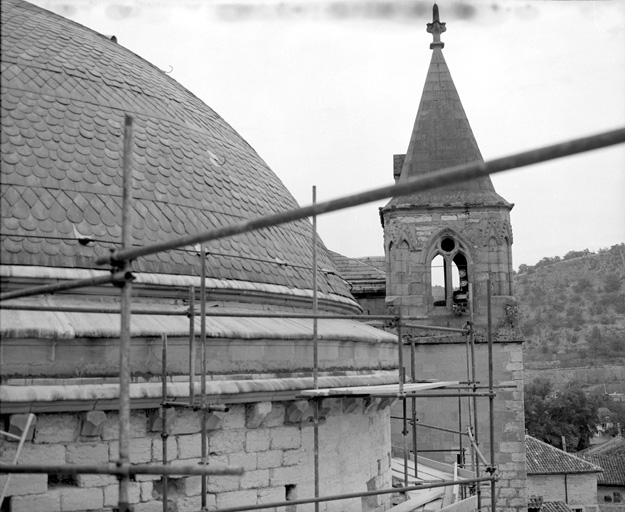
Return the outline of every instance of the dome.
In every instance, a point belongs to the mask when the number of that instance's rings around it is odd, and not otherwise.
[[[248,143],[212,109],[161,70],[105,36],[42,9],[18,0],[2,1],[2,139],[1,258],[4,265],[86,269],[96,269],[95,260],[120,246],[121,230],[123,126],[126,113],[134,118],[134,140],[132,245],[146,245],[292,209],[299,206],[284,185]],[[207,243],[207,277],[310,290],[312,282],[312,246],[310,221],[303,220]],[[199,276],[199,259],[196,248],[188,247],[138,259],[133,264],[133,271],[155,274]],[[319,272],[317,289],[329,295],[352,299],[345,282],[331,272]],[[320,244],[318,266],[323,269],[334,269],[326,249]]]

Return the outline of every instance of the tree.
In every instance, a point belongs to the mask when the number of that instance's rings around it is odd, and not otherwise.
[[[580,388],[575,386],[558,394],[554,393],[551,382],[545,379],[537,379],[525,388],[525,427],[529,434],[555,447],[562,448],[562,437],[564,436],[567,447],[577,451],[587,447],[590,443],[590,439],[599,424],[597,414],[598,405],[595,401],[589,400],[585,393]]]

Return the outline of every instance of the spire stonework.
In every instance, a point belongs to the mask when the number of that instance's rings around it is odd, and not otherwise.
[[[446,23],[440,22],[439,15],[438,7],[436,2],[433,7],[433,22],[427,24],[427,32],[433,34],[434,40],[430,45],[430,49],[439,48],[444,48],[444,43],[440,39],[440,34],[446,31]]]

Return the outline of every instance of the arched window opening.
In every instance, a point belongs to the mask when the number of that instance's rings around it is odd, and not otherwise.
[[[445,286],[445,261],[442,255],[439,254],[432,259],[431,266],[431,283],[432,295],[435,305],[446,305]]]
[[[457,314],[461,314],[466,311],[468,303],[469,279],[467,258],[461,250],[461,245],[453,237],[445,236],[437,242],[437,252],[431,262],[431,284],[433,303],[434,307],[445,307]]]

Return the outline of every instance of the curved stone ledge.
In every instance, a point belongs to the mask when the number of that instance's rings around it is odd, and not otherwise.
[[[2,265],[0,269],[0,277],[24,280],[34,279],[40,285],[42,280],[68,280],[83,279],[102,276],[111,273],[107,270],[98,270],[74,268],[60,268],[36,266]],[[244,293],[252,292],[312,300],[312,290],[295,288],[285,286],[248,281],[206,278],[206,286],[208,290],[227,290]],[[148,273],[132,272],[135,277],[133,284],[141,285],[186,288],[194,285],[198,290],[202,279],[198,276]],[[318,300],[337,303],[354,311],[360,310],[359,305],[351,298],[340,295],[318,292]]]
[[[112,410],[118,406],[119,392],[119,384],[85,384],[81,385],[28,385],[24,386],[0,385],[0,414],[30,412],[96,410]],[[312,389],[314,384],[313,377],[294,378],[206,381],[207,402],[228,404],[295,399],[303,390]],[[398,383],[398,371],[377,371],[366,374],[331,376],[319,376],[318,381],[319,387],[328,388],[391,384]],[[160,382],[130,383],[129,394],[133,408],[158,408],[162,401],[162,386]],[[167,400],[185,402],[189,395],[189,382],[167,382]],[[198,380],[195,384],[196,397],[200,394],[201,384]]]

